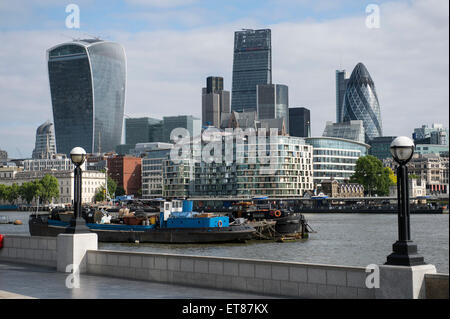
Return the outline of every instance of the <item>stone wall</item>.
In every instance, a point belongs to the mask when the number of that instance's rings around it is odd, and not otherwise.
[[[38,265],[56,267],[56,259],[57,237],[45,237],[35,236],[31,237],[27,235],[5,235],[3,242],[3,248],[0,249],[0,260],[7,261]]]
[[[125,252],[98,250],[88,250],[87,272],[91,274],[133,279],[211,288],[250,292],[263,294],[307,298],[375,298],[374,289],[368,289],[365,285],[366,274],[364,267],[354,267],[308,264],[292,262],[284,262],[260,260],[251,260],[234,258],[142,253]]]
[[[449,299],[449,274],[425,274],[426,297],[428,299]]]

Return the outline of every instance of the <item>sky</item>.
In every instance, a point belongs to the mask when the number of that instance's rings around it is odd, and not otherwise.
[[[52,46],[78,38],[98,37],[123,44],[127,58],[127,80],[125,114],[130,117],[145,116],[157,118],[174,115],[193,115],[201,118],[201,90],[206,84],[206,76],[223,76],[225,88],[231,92],[234,32],[244,28],[253,29],[270,28],[272,32],[272,83],[289,85],[289,106],[310,108],[312,136],[321,136],[327,121],[336,121],[335,70],[345,69],[349,75],[358,62],[364,63],[375,83],[381,109],[383,136],[411,136],[414,129],[425,124],[441,123],[449,127],[449,0],[406,0],[392,1],[370,0],[226,0],[115,0],[107,1],[75,0],[43,0],[37,1],[17,0],[12,2],[0,0],[0,136],[0,149],[6,150],[11,158],[30,158],[34,147],[36,128],[47,120],[53,121],[46,57],[46,50]],[[80,29],[69,29],[66,25],[68,4],[76,4],[80,11]],[[365,8],[374,3],[379,9],[379,28],[368,28],[367,21],[375,12]]]

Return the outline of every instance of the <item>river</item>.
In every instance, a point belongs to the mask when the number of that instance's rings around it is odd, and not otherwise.
[[[281,243],[264,241],[251,241],[245,244],[212,244],[190,245],[158,244],[133,244],[99,243],[99,249],[164,253],[245,258],[327,264],[353,266],[366,266],[370,264],[383,264],[386,260],[386,256],[392,252],[392,244],[397,240],[397,214],[344,214],[332,213],[330,214],[305,214],[309,224],[318,233],[311,233],[308,239],[292,242]],[[411,236],[419,251],[427,263],[435,264],[438,272],[449,273],[449,215],[434,215],[412,214],[411,219]],[[18,219],[22,220],[23,225],[0,225],[0,234],[29,234],[27,221],[29,212],[0,212],[0,216],[7,215],[11,220]]]

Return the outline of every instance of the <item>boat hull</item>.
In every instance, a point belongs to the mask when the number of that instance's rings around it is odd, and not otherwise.
[[[188,228],[182,229],[154,229],[141,231],[90,229],[90,231],[98,234],[98,242],[119,242],[132,243],[136,242],[145,243],[175,243],[179,244],[210,243],[235,242],[244,242],[251,239],[255,230],[252,226],[239,226],[222,227],[203,229]],[[69,226],[54,226],[39,220],[38,218],[30,218],[29,223],[29,229],[31,236],[41,236],[54,237],[60,234],[67,233],[73,233],[74,229]]]

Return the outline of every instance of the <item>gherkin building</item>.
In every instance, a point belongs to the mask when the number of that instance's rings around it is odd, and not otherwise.
[[[348,81],[343,103],[343,121],[346,122],[352,120],[362,120],[365,131],[365,140],[367,144],[372,139],[376,137],[382,136],[382,127],[380,107],[374,83],[364,64],[358,63],[354,69]]]

